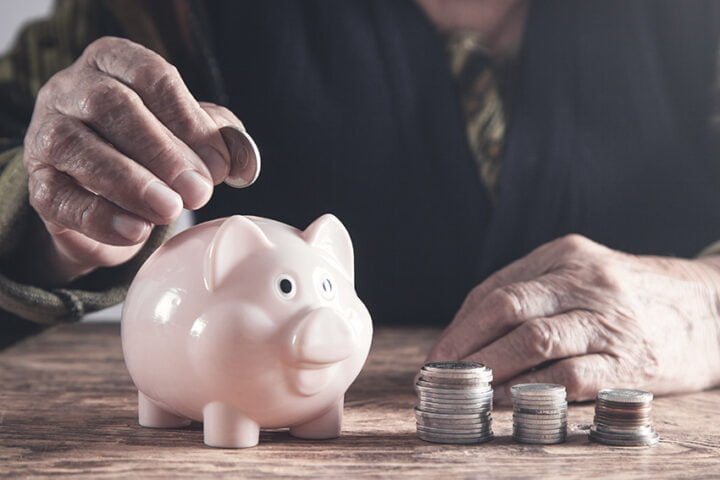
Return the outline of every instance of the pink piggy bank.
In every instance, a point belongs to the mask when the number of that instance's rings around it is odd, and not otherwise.
[[[200,224],[170,239],[147,260],[132,283],[124,306],[122,322],[122,346],[127,367],[138,390],[139,424],[149,427],[171,428],[188,425],[192,419],[204,422],[204,443],[215,447],[238,448],[256,446],[261,428],[289,427],[292,436],[320,440],[340,436],[344,394],[361,370],[369,351],[372,335],[371,316],[355,292],[353,248],[348,232],[337,218],[328,214],[317,219],[304,231],[265,218],[234,216]]]

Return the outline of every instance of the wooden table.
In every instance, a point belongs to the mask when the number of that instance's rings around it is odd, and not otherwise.
[[[592,422],[592,405],[573,405],[569,411],[570,435],[566,444],[547,446],[517,445],[510,440],[511,414],[507,409],[494,411],[495,441],[473,446],[436,445],[415,438],[412,379],[437,331],[388,329],[378,331],[366,368],[348,393],[346,401],[344,435],[335,441],[310,441],[294,439],[285,432],[263,432],[259,447],[243,450],[214,449],[203,446],[201,425],[175,430],[157,430],[138,427],[136,416],[136,393],[123,364],[117,324],[75,324],[57,328],[0,352],[0,476],[39,476],[65,474],[73,478],[156,477],[196,478],[204,476],[271,477],[445,477],[646,478],[653,477],[683,478],[720,477],[720,390],[654,401],[656,426],[663,440],[655,447],[629,448],[611,447],[590,443],[580,425]]]

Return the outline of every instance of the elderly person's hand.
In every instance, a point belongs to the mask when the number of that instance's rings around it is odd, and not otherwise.
[[[215,185],[226,179],[231,167],[230,154],[219,129],[228,125],[244,131],[241,121],[225,108],[196,101],[185,85],[176,68],[155,53],[128,40],[107,37],[95,41],[72,66],[54,75],[40,91],[24,144],[24,162],[29,175],[30,202],[41,218],[49,234],[50,265],[48,269],[55,282],[66,281],[100,266],[117,265],[131,258],[140,248],[149,235],[152,225],[171,223],[184,207],[196,210],[208,201]]]
[[[507,403],[510,385],[528,382],[560,383],[567,386],[569,400],[590,400],[600,388],[625,386],[646,389],[659,394],[697,390],[720,384],[720,269],[717,258],[690,260],[662,257],[636,256],[615,251],[577,235],[570,235],[547,244],[491,276],[471,292],[456,316],[429,355],[429,360],[464,360],[484,363],[493,368],[497,402]]]

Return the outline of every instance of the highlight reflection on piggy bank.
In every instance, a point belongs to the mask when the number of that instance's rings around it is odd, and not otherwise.
[[[316,220],[304,231],[265,218],[234,216],[200,224],[172,238],[149,258],[132,283],[123,309],[122,342],[126,364],[139,393],[139,421],[142,426],[170,428],[188,425],[191,420],[204,421],[204,441],[209,446],[239,448],[257,445],[260,428],[290,427],[290,433],[299,438],[322,439],[340,436],[344,393],[362,369],[370,347],[372,334],[371,317],[354,290],[354,266],[352,242],[343,224],[329,213]]]

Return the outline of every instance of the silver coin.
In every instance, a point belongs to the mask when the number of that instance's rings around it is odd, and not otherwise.
[[[542,439],[554,439],[566,436],[566,431],[562,430],[557,432],[531,432],[519,431],[513,430],[513,436],[518,436],[523,438]]]
[[[511,395],[514,396],[524,397],[541,396],[549,396],[566,395],[566,390],[565,385],[541,383],[525,383],[523,384],[516,384],[511,387]]]
[[[562,427],[568,425],[566,420],[559,421],[554,423],[535,423],[527,421],[522,421],[514,420],[513,425],[526,428],[545,429],[550,429]]]
[[[650,429],[644,430],[639,430],[632,432],[609,432],[605,430],[598,429],[596,425],[592,425],[590,431],[590,432],[608,438],[613,438],[624,439],[655,435],[656,433],[653,427],[650,427]]]
[[[548,445],[562,443],[566,442],[566,437],[561,437],[544,439],[520,437],[513,436],[513,438],[516,442],[528,444],[544,444]]]
[[[492,374],[492,370],[488,367],[479,363],[459,362],[433,362],[424,365],[421,369],[421,375],[433,378],[491,378]]]
[[[621,428],[609,427],[604,425],[598,424],[594,424],[595,428],[598,433],[602,433],[622,435],[646,435],[650,434],[654,431],[654,427],[650,425],[646,425],[638,428]]]
[[[473,444],[484,443],[492,440],[494,437],[492,433],[482,436],[466,438],[435,435],[430,435],[419,431],[416,436],[422,440],[434,443],[457,444]]]
[[[550,405],[566,405],[568,401],[564,398],[559,397],[555,399],[548,399],[536,397],[537,398],[512,398],[512,403],[515,404],[529,405],[533,406],[537,405],[541,406]]]
[[[419,398],[416,406],[421,406],[425,405],[434,408],[446,408],[463,409],[486,410],[492,410],[492,401],[484,401],[474,402],[464,401],[460,402],[454,401],[446,401],[423,398]]]
[[[513,415],[517,417],[526,418],[535,418],[539,420],[550,420],[554,418],[561,417],[567,417],[567,410],[525,410],[521,409],[513,408]]]
[[[424,391],[418,391],[417,393],[419,397],[428,398],[437,398],[450,401],[465,401],[469,400],[486,401],[491,401],[493,398],[493,392],[490,391],[485,393],[475,394],[469,394],[463,393],[455,394],[439,393]]]
[[[419,395],[417,400],[421,401],[447,405],[455,405],[459,406],[466,405],[481,405],[492,406],[493,401],[492,397],[482,398],[448,398],[424,395]]]
[[[551,410],[567,410],[567,404],[554,404],[540,405],[520,404],[514,403],[512,407],[516,409],[529,410],[544,410],[542,411]]]
[[[567,421],[563,420],[564,421],[553,424],[543,424],[523,422],[513,421],[513,426],[521,428],[536,429],[540,430],[543,429],[555,429],[562,428],[567,426]]]
[[[428,418],[416,417],[416,422],[428,426],[442,428],[461,428],[459,427],[473,428],[479,425],[492,423],[492,416],[487,416],[479,419],[469,420],[448,419]]]
[[[595,415],[594,420],[595,423],[602,423],[611,425],[614,424],[628,426],[641,426],[647,424],[651,424],[652,422],[651,418],[629,419],[620,419],[608,417],[600,416]]]
[[[478,433],[435,433],[422,430],[417,430],[416,434],[422,438],[427,437],[441,437],[461,439],[475,439],[484,437],[489,436],[493,434],[492,429],[486,432]]]
[[[481,410],[477,409],[459,409],[439,408],[424,406],[419,410],[421,410],[426,413],[449,414],[479,414],[488,413],[492,410],[486,409]]]
[[[453,390],[476,389],[491,389],[489,382],[475,379],[453,379],[453,381],[437,381],[427,380],[423,377],[420,377],[415,384],[417,386]]]
[[[471,400],[467,399],[461,400],[451,400],[440,398],[431,397],[423,396],[418,397],[419,402],[426,402],[439,405],[444,405],[457,407],[474,406],[479,406],[488,408],[492,408],[492,399],[480,400]]]
[[[650,417],[652,414],[652,410],[650,409],[634,411],[626,410],[622,410],[603,407],[598,405],[595,409],[596,414],[600,414],[614,417],[623,418],[635,418]]]
[[[471,422],[443,421],[435,419],[416,419],[416,424],[426,427],[433,428],[460,430],[472,430],[486,428],[492,425],[492,420],[490,418],[477,422]]]
[[[418,431],[423,431],[428,433],[445,434],[485,434],[489,432],[492,428],[489,424],[476,427],[471,429],[467,428],[460,429],[448,427],[439,427],[417,424]]]
[[[432,393],[434,394],[452,396],[461,396],[459,397],[478,395],[486,395],[493,392],[491,388],[472,388],[454,390],[452,389],[447,389],[436,387],[429,387],[418,385],[414,386],[418,392]]]
[[[468,434],[469,435],[459,435],[448,433],[429,432],[421,430],[417,430],[416,435],[423,440],[433,441],[437,441],[437,443],[444,443],[447,438],[462,440],[473,440],[478,441],[493,436],[493,432],[491,431]]]
[[[420,372],[420,373],[416,380],[420,380],[435,383],[454,385],[463,384],[487,384],[491,383],[493,379],[491,375],[456,376],[458,375],[451,376],[436,374],[437,373]]]
[[[567,411],[551,411],[547,410],[538,412],[537,411],[523,410],[513,410],[513,415],[515,415],[524,418],[530,418],[543,419],[547,420],[560,417],[567,417]]]
[[[488,387],[492,381],[492,377],[481,377],[477,376],[473,377],[443,377],[432,375],[423,374],[416,379],[416,380],[430,383],[441,386],[449,386],[449,387],[461,385],[467,387],[475,386],[478,387]]]
[[[237,188],[244,188],[253,184],[258,177],[261,169],[261,165],[260,154],[257,146],[249,134],[235,127],[227,126],[220,128],[221,136],[226,144],[231,155],[231,164],[229,173],[224,182],[228,185]]]
[[[474,407],[458,406],[452,406],[439,404],[431,404],[419,402],[415,406],[420,410],[426,412],[458,414],[473,414],[490,413],[493,409],[489,406],[480,406]]]
[[[494,396],[492,391],[475,391],[459,390],[455,391],[436,389],[431,389],[427,387],[418,387],[417,393],[420,395],[429,395],[446,398],[451,400],[454,399],[470,399],[475,398],[490,399]]]
[[[475,374],[492,372],[491,368],[481,363],[473,362],[430,362],[422,366],[421,371],[432,373],[450,373],[448,372],[458,373]]]
[[[567,434],[566,430],[548,431],[536,432],[538,431],[518,430],[514,429],[511,434],[515,437],[518,437],[530,439],[549,439],[566,438]]]
[[[645,429],[654,428],[652,424],[642,424],[627,426],[629,425],[617,425],[595,422],[597,423],[592,424],[597,428],[602,431],[609,431],[621,433],[626,432],[630,433],[637,431],[642,431]]]
[[[473,420],[485,418],[487,417],[487,413],[480,412],[474,413],[453,414],[443,413],[428,412],[420,410],[415,407],[415,413],[416,417],[435,418],[443,419],[468,420],[472,421]]]
[[[653,395],[651,392],[629,389],[602,389],[597,393],[597,398],[603,401],[606,401],[625,404],[627,403],[632,404],[639,404],[648,403],[653,400]]]
[[[519,425],[513,425],[513,432],[524,434],[546,435],[550,435],[563,433],[567,433],[567,425],[556,426],[551,428],[547,427],[542,427]]]
[[[513,414],[513,420],[520,422],[531,422],[541,424],[555,424],[561,421],[567,421],[567,415],[548,417],[550,416],[537,415]]]
[[[557,409],[547,410],[541,409],[519,408],[513,408],[513,414],[524,415],[522,416],[528,415],[548,417],[553,417],[567,415],[567,409]]]
[[[430,419],[426,418],[424,419],[416,419],[416,424],[426,426],[424,427],[454,429],[459,430],[483,428],[492,424],[492,418],[477,422],[471,422],[454,420],[444,421],[446,420]]]
[[[512,437],[513,439],[527,443],[538,442],[559,442],[567,440],[567,435],[563,434],[549,435],[540,435],[518,434],[513,433]]]
[[[524,398],[512,397],[512,404],[541,405],[562,405],[567,404],[567,399],[562,397],[552,398],[546,398],[538,397],[528,398]]]
[[[513,423],[513,428],[518,430],[527,431],[531,431],[544,432],[542,431],[550,432],[563,430],[567,430],[567,423],[561,423],[554,425],[543,425],[533,424],[517,423]]]
[[[659,435],[655,432],[654,434],[634,437],[613,437],[591,430],[589,436],[590,440],[600,443],[616,446],[649,446],[657,444],[659,440]]]
[[[641,406],[637,404],[634,406],[630,406],[634,404],[616,404],[610,405],[605,402],[597,402],[595,407],[596,411],[609,414],[615,416],[648,416],[652,414],[652,408],[650,404]]]
[[[419,397],[418,404],[423,405],[428,405],[435,408],[446,407],[451,408],[480,409],[488,409],[492,407],[492,401],[488,400],[468,401],[470,400],[456,401],[444,400],[438,401],[427,399],[424,397]]]

